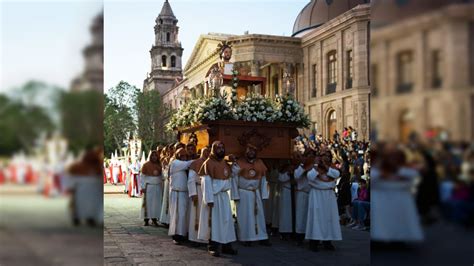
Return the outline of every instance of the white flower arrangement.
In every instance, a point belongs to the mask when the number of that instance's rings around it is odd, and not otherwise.
[[[179,128],[190,126],[207,121],[224,120],[236,120],[258,122],[256,121],[273,122],[281,122],[293,124],[300,128],[307,128],[311,125],[309,118],[300,104],[289,95],[283,96],[277,95],[275,101],[258,94],[249,94],[238,103],[226,101],[226,97],[207,97],[195,99],[186,104],[174,113],[166,127],[169,131]]]
[[[295,124],[300,128],[308,128],[310,125],[310,121],[308,115],[304,113],[304,110],[300,104],[290,95],[283,96],[279,95],[276,96],[277,116],[276,121],[281,122],[285,122]]]
[[[277,118],[275,111],[274,104],[271,99],[262,96],[258,94],[251,94],[246,97],[234,108],[234,112],[237,114],[238,120],[249,121],[258,121],[273,122]]]
[[[194,111],[194,116],[193,123],[199,123],[204,121],[227,120],[233,120],[234,118],[232,111],[231,105],[227,102],[225,98],[221,97],[206,97],[198,100],[199,102],[196,109]]]

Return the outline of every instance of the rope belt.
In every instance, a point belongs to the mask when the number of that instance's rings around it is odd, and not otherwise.
[[[334,188],[324,188],[326,189],[320,188],[315,188],[313,189],[320,190],[334,190]]]

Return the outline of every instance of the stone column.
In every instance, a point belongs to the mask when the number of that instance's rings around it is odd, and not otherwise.
[[[355,31],[352,43],[353,43],[353,88],[364,86],[368,86],[369,82],[368,72],[369,70],[369,60],[368,47],[369,43],[368,36],[368,31],[370,30],[368,27],[367,21],[362,21],[355,24]]]

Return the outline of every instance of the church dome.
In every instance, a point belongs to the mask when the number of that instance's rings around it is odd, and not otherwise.
[[[371,2],[368,0],[311,0],[302,10],[297,17],[294,24],[292,37],[310,29],[315,28],[334,18],[347,11],[350,10],[358,5],[367,3]]]

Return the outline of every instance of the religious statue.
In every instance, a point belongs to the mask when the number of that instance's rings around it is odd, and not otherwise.
[[[232,75],[234,64],[230,62],[232,55],[232,49],[231,45],[226,41],[222,41],[224,42],[218,44],[217,48],[219,55],[220,61],[211,66],[209,70],[206,75],[208,84],[211,92],[213,96],[224,96],[226,93],[229,98],[230,92],[228,86],[224,86],[223,75]]]

